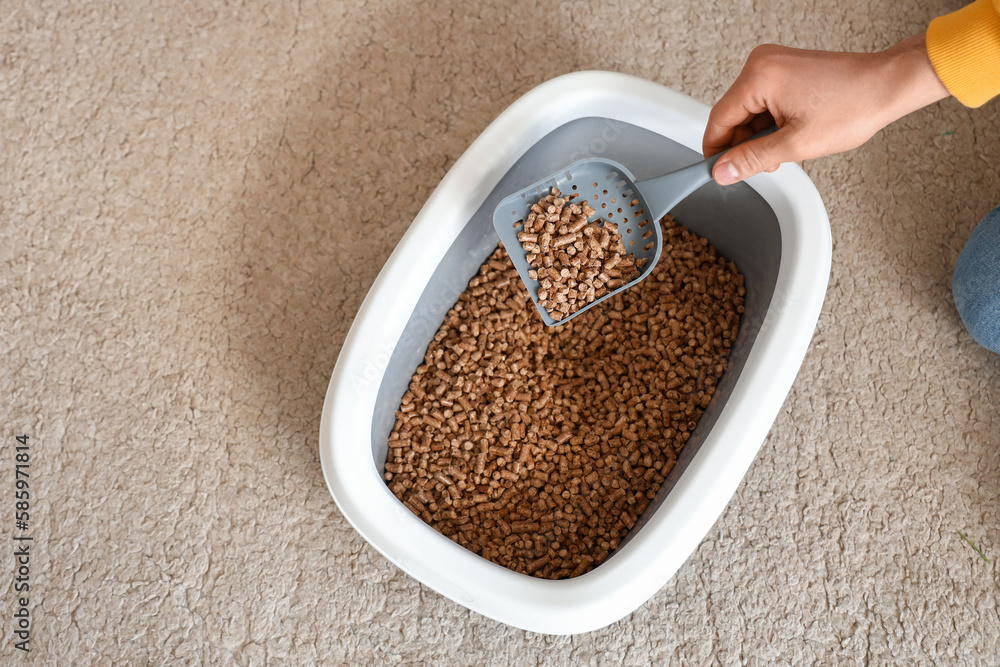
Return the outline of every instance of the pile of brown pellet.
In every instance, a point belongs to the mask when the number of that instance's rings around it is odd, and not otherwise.
[[[581,205],[571,201],[577,194],[563,196],[559,189],[552,188],[551,193],[532,206],[518,238],[525,252],[531,269],[528,276],[539,281],[538,301],[556,322],[639,276],[639,271],[646,262],[644,257],[637,261],[625,249],[617,224],[605,220],[587,221],[596,212],[586,200]]]
[[[663,222],[664,246],[661,260],[647,279],[558,327],[544,327],[502,246],[490,256],[444,319],[404,395],[390,439],[384,477],[393,493],[422,520],[464,547],[514,571],[551,579],[576,577],[594,568],[610,555],[656,495],[713,394],[737,334],[745,289],[737,267],[668,216]]]

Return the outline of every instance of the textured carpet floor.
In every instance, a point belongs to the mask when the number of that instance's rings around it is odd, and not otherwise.
[[[0,389],[2,398],[0,662],[12,656],[37,664],[476,664],[998,664],[1000,557],[1000,358],[978,347],[960,325],[950,294],[950,273],[967,235],[1000,198],[1000,104],[970,111],[949,100],[904,119],[855,152],[805,164],[829,208],[835,247],[829,291],[811,349],[777,421],[730,506],[683,568],[648,604],[611,627],[579,637],[549,637],[518,631],[465,610],[404,575],[364,542],[338,512],[323,482],[317,451],[319,417],[329,376],[356,310],[383,263],[439,179],[495,116],[534,85],[575,69],[606,69],[643,76],[710,103],[722,94],[754,44],[770,41],[805,47],[872,50],[888,46],[961,2],[833,0],[641,0],[559,3],[429,0],[425,2],[53,2],[13,0],[0,5]],[[14,435],[32,436],[31,654],[13,648]],[[994,563],[988,565],[955,531],[965,533]]]

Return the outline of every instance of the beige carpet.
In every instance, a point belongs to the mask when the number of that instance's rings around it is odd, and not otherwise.
[[[1000,197],[1000,103],[972,111],[950,100],[901,121],[855,152],[805,164],[829,208],[835,245],[830,289],[810,352],[769,438],[726,512],[677,575],[645,606],[609,628],[577,637],[547,637],[515,630],[468,611],[405,576],[363,541],[337,511],[322,478],[316,443],[324,394],[344,336],[376,273],[440,178],[497,113],[537,84],[575,69],[607,69],[646,77],[708,102],[721,95],[753,45],[765,41],[825,48],[878,49],[921,29],[931,17],[962,4],[956,0],[743,0],[576,2],[279,2],[14,2],[0,3],[0,394],[3,398],[0,663],[15,654],[14,621],[14,436],[31,435],[31,654],[13,656],[37,664],[627,665],[656,664],[998,664],[1000,556],[1000,358],[978,347],[960,325],[950,295],[950,273],[966,237]],[[991,559],[990,565],[957,535],[959,529]]]

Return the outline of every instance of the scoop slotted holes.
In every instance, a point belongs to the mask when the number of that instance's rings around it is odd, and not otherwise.
[[[568,200],[581,203],[585,201],[597,212],[587,219],[592,222],[612,222],[617,228],[627,252],[636,260],[646,260],[637,277],[558,321],[563,323],[590,307],[631,286],[649,274],[656,262],[658,251],[657,238],[649,248],[641,236],[649,221],[643,213],[648,207],[639,204],[641,195],[632,183],[632,177],[622,165],[604,160],[586,160],[535,184],[504,200],[496,210],[506,212],[508,222],[502,224],[511,233],[503,233],[498,229],[501,225],[495,213],[494,224],[543,320],[551,326],[557,323],[540,304],[538,299],[539,283],[528,275],[530,268],[517,238],[517,233],[524,228],[523,224],[530,214],[532,206],[550,193],[553,188],[559,189]]]
[[[658,220],[694,191],[712,180],[712,168],[723,152],[710,158],[668,173],[638,182],[626,167],[611,160],[592,158],[579,161],[502,200],[494,211],[494,226],[546,325],[553,326],[567,322],[596,304],[635,284],[650,274],[658,259],[663,245],[662,233],[657,225],[653,226],[655,238],[644,236],[644,229],[650,220]],[[587,201],[601,218],[622,225],[619,229],[624,247],[635,261],[646,259],[639,276],[592,301],[560,320],[553,319],[538,300],[539,282],[531,277],[526,253],[518,240],[517,233],[505,211],[513,208],[514,221],[519,218],[527,220],[531,205],[546,196],[554,187],[565,195],[574,194],[577,202]],[[754,140],[776,131],[775,125],[750,138]],[[628,206],[614,206],[620,201]]]

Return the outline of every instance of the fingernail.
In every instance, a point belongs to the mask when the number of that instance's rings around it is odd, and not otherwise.
[[[733,164],[727,161],[728,162],[720,162],[716,169],[716,181],[721,185],[727,185],[735,183],[739,181],[739,176],[738,172]]]

